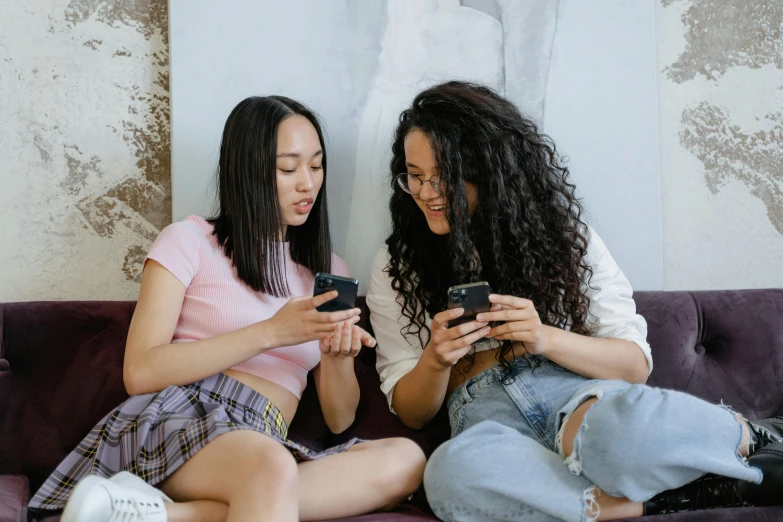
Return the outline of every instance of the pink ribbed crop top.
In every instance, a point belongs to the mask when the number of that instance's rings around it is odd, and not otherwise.
[[[218,244],[211,224],[200,216],[190,216],[184,220],[163,228],[146,257],[157,261],[187,287],[179,319],[171,343],[190,342],[210,338],[271,318],[291,297],[277,298],[251,289],[237,277],[236,269]],[[269,350],[231,368],[266,379],[283,387],[300,399],[307,382],[307,374],[320,362],[320,352],[317,340],[308,343]],[[293,262],[286,242],[286,277],[292,297],[313,294],[314,275]],[[349,271],[343,260],[332,254],[332,274],[347,276]]]

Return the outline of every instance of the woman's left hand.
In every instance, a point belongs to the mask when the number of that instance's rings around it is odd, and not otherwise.
[[[490,312],[481,313],[477,315],[476,320],[484,322],[506,322],[493,328],[486,337],[501,340],[518,341],[523,343],[526,351],[533,354],[542,354],[546,348],[546,330],[540,319],[533,303],[527,299],[511,296],[493,294],[488,297],[492,305]]]
[[[362,345],[372,348],[376,346],[376,340],[362,328],[355,326],[355,322],[358,321],[358,317],[343,322],[337,325],[332,333],[326,338],[320,341],[320,349],[322,353],[341,359],[356,357],[361,349]]]

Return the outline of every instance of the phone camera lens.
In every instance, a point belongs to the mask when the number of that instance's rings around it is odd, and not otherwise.
[[[325,288],[326,284],[324,280],[319,280],[318,283],[318,288]]]
[[[327,281],[327,286],[331,288],[332,286],[333,288],[333,280],[329,279]]]
[[[467,291],[463,289],[460,294],[463,297],[461,298],[466,298],[467,296]]]

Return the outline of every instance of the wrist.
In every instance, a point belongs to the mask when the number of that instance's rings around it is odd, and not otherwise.
[[[439,360],[433,349],[432,350],[431,345],[427,345],[424,350],[422,356],[419,361],[428,372],[434,374],[450,373],[451,369],[451,365],[445,364]]]
[[[354,357],[338,357],[322,352],[320,359],[322,369],[327,367],[330,371],[350,373],[353,374],[354,366]]]
[[[542,327],[542,341],[541,341],[539,354],[548,358],[551,353],[557,350],[557,348],[560,344],[560,340],[561,334],[566,333],[564,330],[544,324]]]
[[[259,353],[261,353],[279,346],[278,341],[278,336],[275,325],[270,318],[268,319],[254,324],[252,328],[254,337]]]

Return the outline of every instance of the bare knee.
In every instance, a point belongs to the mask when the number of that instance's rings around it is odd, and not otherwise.
[[[275,496],[287,497],[296,495],[296,490],[298,482],[298,469],[296,461],[289,451],[281,444],[269,439],[273,444],[266,443],[242,448],[241,455],[234,463],[236,474],[235,479],[231,481],[231,488],[233,492],[240,494],[250,491],[261,490]]]
[[[175,501],[214,500],[230,504],[243,495],[255,495],[260,492],[268,495],[285,497],[295,495],[298,481],[298,472],[296,461],[286,448],[272,438],[260,433],[249,431],[234,431],[218,437],[198,452],[161,485],[161,489]]]
[[[589,399],[575,409],[571,415],[567,419],[562,429],[562,437],[561,441],[563,454],[567,457],[571,455],[573,451],[574,443],[575,438],[587,412],[598,400],[595,396]]]
[[[387,498],[383,509],[391,510],[398,506],[410,495],[420,487],[426,461],[425,455],[419,446],[410,439],[402,438],[389,438],[366,443],[366,449],[376,452],[376,458],[374,462],[379,473],[375,474],[379,490],[386,492]]]

